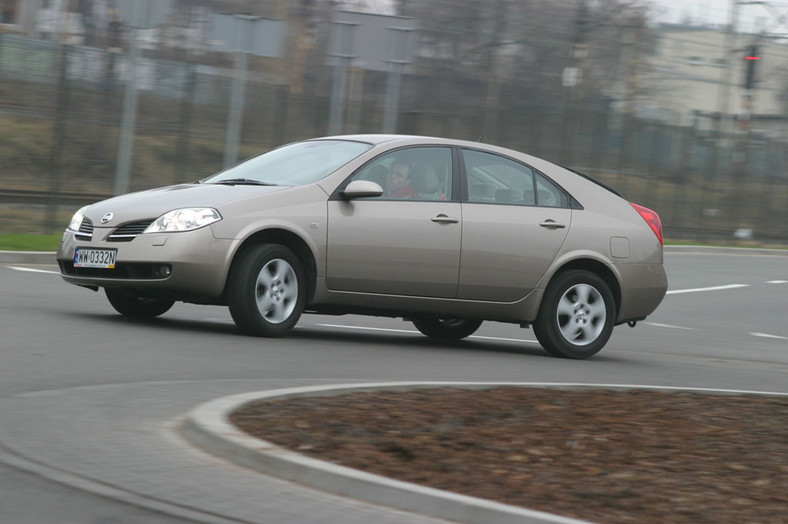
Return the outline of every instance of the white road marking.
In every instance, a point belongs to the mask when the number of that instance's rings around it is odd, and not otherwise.
[[[420,334],[420,332],[413,330],[398,329],[386,328],[382,328],[359,326],[342,325],[330,324],[315,324],[318,326],[324,327],[345,329],[358,330],[376,331],[385,332],[406,333],[411,334]]]
[[[650,322],[645,322],[645,324],[656,327],[660,327],[673,329],[688,330],[696,330],[696,328],[692,328],[673,325],[660,323]]]
[[[498,337],[482,336],[472,335],[468,338],[480,339],[493,340],[499,341],[514,342],[519,342],[533,344],[539,344],[539,342],[534,340],[520,339],[506,338]]]
[[[686,289],[676,290],[671,290],[667,291],[667,294],[678,294],[700,292],[722,290],[733,289],[738,288],[749,287],[748,285],[740,284],[731,284],[729,285],[725,285],[709,287],[701,288]]]
[[[60,273],[58,271],[44,270],[25,267],[7,266],[10,269],[18,271],[27,272],[43,273],[59,275]]]
[[[756,337],[767,338],[777,339],[782,340],[788,340],[788,337],[768,334],[756,332],[750,332],[749,334]]]
[[[784,284],[788,283],[788,280],[770,280],[772,281],[768,281],[765,283],[772,284]]]

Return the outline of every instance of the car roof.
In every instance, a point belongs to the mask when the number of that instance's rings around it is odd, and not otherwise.
[[[312,139],[315,140],[349,140],[366,142],[377,145],[389,142],[398,141],[423,140],[428,142],[437,141],[449,143],[454,141],[447,139],[435,137],[413,135],[391,134],[351,134],[347,135],[326,136]]]
[[[347,135],[326,136],[312,139],[313,140],[349,140],[369,143],[377,146],[383,144],[401,142],[405,145],[426,144],[449,145],[468,147],[478,147],[506,154],[517,155],[529,155],[523,151],[519,151],[488,143],[441,137],[417,135],[393,134],[349,134]]]
[[[433,145],[454,146],[483,149],[487,151],[521,159],[538,168],[544,168],[550,165],[549,169],[561,168],[551,162],[531,155],[525,152],[489,143],[430,136],[394,134],[355,134],[349,135],[325,136],[311,140],[350,140],[369,143],[375,146],[386,144],[402,143],[403,146],[416,145]]]

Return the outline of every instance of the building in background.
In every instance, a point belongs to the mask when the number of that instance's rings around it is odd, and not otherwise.
[[[35,17],[42,0],[0,0],[0,32],[28,33],[35,25]]]
[[[17,24],[18,8],[18,0],[0,0],[0,24],[6,25]]]
[[[673,25],[662,25],[657,32],[657,43],[639,82],[640,88],[637,107],[640,115],[679,125],[698,125],[711,128],[720,114],[727,119],[741,120],[747,118],[752,119],[752,128],[774,137],[788,138],[785,117],[788,106],[788,45],[778,40],[764,38],[757,34],[739,34],[733,36],[729,56],[726,52],[728,34],[722,29]],[[750,89],[746,89],[748,66],[753,72]],[[750,56],[754,45],[757,49],[757,56]]]

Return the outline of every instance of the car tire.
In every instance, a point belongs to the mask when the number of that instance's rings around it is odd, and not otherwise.
[[[228,290],[228,303],[231,315],[237,326],[246,334],[256,336],[279,337],[288,333],[298,321],[304,309],[306,293],[306,282],[301,262],[289,248],[276,244],[263,244],[254,246],[241,255],[241,259],[231,272]]]
[[[105,293],[108,300],[115,310],[125,316],[137,318],[152,318],[160,316],[169,310],[174,304],[173,300],[159,298],[140,295],[132,289],[120,288],[105,288]]]
[[[480,326],[482,322],[482,320],[454,318],[430,317],[422,317],[411,320],[418,330],[425,335],[431,338],[444,341],[456,341],[467,337],[473,334]]]
[[[612,332],[616,315],[616,307],[612,292],[604,280],[595,274],[584,270],[571,270],[560,274],[549,284],[542,301],[537,318],[533,325],[534,332],[541,345],[546,351],[555,356],[573,359],[582,359],[587,358],[599,352],[607,342]]]

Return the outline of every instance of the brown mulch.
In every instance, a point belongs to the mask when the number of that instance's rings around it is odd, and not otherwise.
[[[397,479],[556,514],[603,523],[788,523],[788,398],[753,395],[728,395],[645,390],[565,389],[502,387],[486,390],[451,388],[366,392],[255,403],[243,407],[231,416],[233,423],[250,434],[313,457]]]

